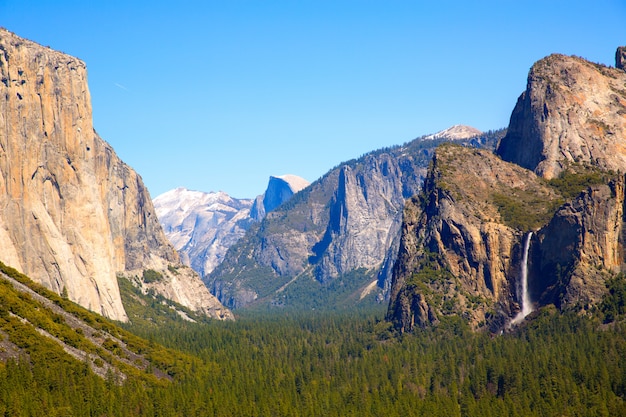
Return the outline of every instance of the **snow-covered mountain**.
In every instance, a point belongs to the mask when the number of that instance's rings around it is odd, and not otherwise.
[[[250,216],[250,209],[253,203],[253,199],[236,199],[223,192],[208,192],[194,191],[183,188],[177,188],[160,195],[153,200],[157,215],[162,225],[166,235],[180,255],[183,262],[190,266],[202,276],[212,271],[221,261],[228,248],[243,236],[253,222]]]
[[[266,191],[255,199],[236,199],[223,192],[205,192],[189,190],[181,187],[160,195],[153,200],[156,213],[167,237],[179,253],[182,261],[190,266],[202,276],[209,274],[222,260],[229,248],[241,238],[254,222],[262,220],[266,214],[288,200],[297,192],[306,187],[310,183],[302,178],[294,175],[285,175],[281,176],[271,176]]]
[[[463,125],[453,125],[451,127],[430,135],[425,136],[424,140],[440,139],[455,140],[468,139],[481,134],[482,132],[474,127]]]

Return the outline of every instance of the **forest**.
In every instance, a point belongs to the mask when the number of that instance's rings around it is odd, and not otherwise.
[[[384,308],[318,313],[240,314],[235,322],[200,320],[192,324],[158,309],[125,290],[126,301],[135,300],[128,308],[131,324],[103,323],[124,340],[141,337],[155,367],[166,369],[168,378],[153,378],[149,368],[143,374],[130,372],[123,382],[112,373],[99,377],[92,372],[89,364],[66,355],[57,345],[40,338],[17,335],[8,328],[21,325],[9,312],[23,310],[25,297],[15,297],[6,285],[0,287],[3,297],[0,330],[25,350],[25,354],[0,363],[0,415],[19,416],[411,416],[607,416],[626,415],[626,365],[625,280],[621,276],[611,281],[609,295],[593,316],[559,312],[554,308],[543,308],[519,327],[503,334],[473,333],[460,318],[448,318],[437,327],[399,335],[384,318]]]

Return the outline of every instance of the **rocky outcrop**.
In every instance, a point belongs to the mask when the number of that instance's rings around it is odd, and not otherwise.
[[[530,69],[527,90],[520,96],[512,113],[507,134],[496,151],[504,160],[512,162],[534,171],[544,178],[555,178],[572,163],[585,163],[607,170],[623,170],[626,165],[626,151],[623,144],[626,133],[626,73],[618,69],[595,64],[580,58],[554,54],[539,61]]]
[[[423,327],[446,315],[461,315],[476,327],[510,316],[518,308],[515,284],[519,277],[523,231],[519,228],[518,221],[528,221],[528,227],[536,227],[550,217],[553,206],[561,197],[530,171],[503,161],[488,151],[454,146],[442,146],[437,149],[429,175],[420,194],[408,201],[405,207],[401,242],[397,261],[394,268],[389,315],[402,330],[409,331],[416,326]],[[524,217],[520,219],[512,216],[511,212]]]
[[[393,239],[399,231],[402,205],[406,197],[403,193],[401,168],[393,156],[385,153],[375,157],[366,157],[362,165],[355,169],[347,165],[340,168],[336,191],[330,203],[329,220],[324,236],[313,249],[316,258],[315,274],[318,279],[323,282],[359,268],[371,269],[380,266]]]
[[[572,201],[565,204],[557,211],[548,225],[538,231],[531,255],[530,274],[533,278],[532,299],[537,300],[539,305],[554,304],[560,308],[573,308],[587,310],[599,303],[606,292],[606,280],[624,269],[624,243],[622,234],[624,229],[624,177],[616,176],[605,184],[590,186]]]
[[[624,177],[626,154],[623,144],[626,134],[626,74],[616,69],[590,63],[580,58],[552,55],[535,64],[530,71],[527,89],[517,101],[507,133],[496,150],[501,159],[488,153],[446,146],[438,149],[422,193],[408,202],[405,210],[398,261],[395,265],[388,316],[402,332],[436,323],[448,315],[462,315],[475,329],[485,326],[495,331],[502,329],[519,309],[522,298],[520,284],[523,239],[532,230],[527,265],[530,298],[534,308],[552,304],[560,308],[583,312],[592,311],[607,292],[607,280],[624,270]]]
[[[617,49],[616,54],[616,68],[624,70],[626,70],[626,46],[622,46]]]
[[[0,241],[2,261],[13,266],[54,291],[66,293],[69,298],[90,309],[117,320],[127,320],[117,284],[116,273],[132,273],[149,268],[167,270],[168,265],[179,265],[178,255],[165,237],[154,211],[150,197],[139,176],[118,158],[113,149],[96,134],[93,128],[90,98],[85,64],[76,58],[54,51],[18,37],[0,28],[0,208]],[[220,309],[219,303],[214,300],[214,307]]]

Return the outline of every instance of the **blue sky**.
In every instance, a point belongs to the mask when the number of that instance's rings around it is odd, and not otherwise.
[[[483,130],[505,127],[517,98],[524,89],[529,68],[537,60],[553,52],[575,55],[613,66],[616,46],[626,45],[626,3],[622,0],[572,1],[550,0],[444,1],[292,0],[154,1],[0,0],[0,24],[16,34],[75,56],[86,61],[96,130],[143,178],[153,197],[178,186],[204,191],[224,191],[238,198],[253,197],[263,192],[270,175],[297,174],[312,182],[341,162],[379,148],[402,143],[456,124],[467,124]]]

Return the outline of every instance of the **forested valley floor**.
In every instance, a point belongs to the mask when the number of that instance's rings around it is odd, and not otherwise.
[[[329,313],[287,313],[252,317],[240,316],[236,322],[187,323],[179,320],[168,320],[156,326],[141,321],[126,327],[147,340],[150,346],[163,345],[171,349],[160,349],[154,363],[166,364],[170,379],[158,380],[131,375],[123,382],[110,375],[104,378],[94,375],[87,364],[65,356],[53,346],[25,341],[28,359],[9,359],[0,366],[0,415],[11,416],[417,416],[609,416],[626,415],[626,325],[617,321],[607,324],[595,319],[544,309],[518,329],[501,335],[470,332],[461,320],[443,321],[439,327],[402,335],[394,333],[382,310]]]

